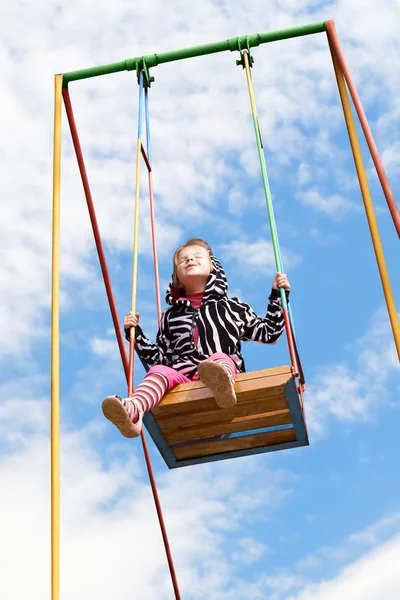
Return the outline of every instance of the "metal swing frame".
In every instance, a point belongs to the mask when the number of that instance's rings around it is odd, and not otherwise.
[[[154,79],[148,70],[163,63],[226,51],[240,51],[239,65],[244,66],[249,83],[251,62],[250,49],[261,44],[310,34],[326,32],[360,186],[397,352],[400,359],[400,326],[389,278],[376,219],[348,94],[349,90],[397,232],[400,238],[400,214],[395,201],[364,111],[345,59],[333,21],[327,21],[314,24],[266,33],[238,37],[215,43],[176,51],[133,58],[117,63],[55,75],[54,118],[53,186],[52,265],[51,368],[51,576],[52,600],[60,600],[60,570],[59,565],[60,525],[60,341],[59,330],[60,308],[60,197],[61,175],[61,109],[64,102],[80,171],[99,258],[121,357],[129,388],[133,386],[133,343],[130,348],[130,361],[126,354],[107,268],[93,202],[68,90],[69,83],[83,79],[117,72],[136,70],[142,91],[144,85],[146,100],[148,88]],[[143,448],[165,548],[176,600],[181,598],[146,442],[142,433]],[[151,157],[148,143],[148,154],[144,150],[139,131],[137,153],[137,178],[138,182],[140,157],[143,156],[149,173],[150,194],[152,202]],[[301,394],[302,377],[295,344],[288,340],[292,363],[291,378],[299,376],[300,384],[296,391]],[[137,265],[138,189],[137,184],[135,212],[135,242],[133,268],[134,275]],[[257,116],[252,102],[252,111],[260,159],[262,145]],[[134,276],[132,285],[133,307],[136,302],[136,280]],[[282,266],[278,248],[274,245],[277,266]],[[290,338],[290,318],[286,314],[287,332]],[[263,173],[264,187],[268,185]],[[285,307],[284,293],[282,300]]]

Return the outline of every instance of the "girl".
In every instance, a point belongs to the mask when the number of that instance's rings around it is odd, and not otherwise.
[[[144,334],[139,325],[139,314],[128,313],[124,320],[124,327],[128,340],[131,327],[135,327],[135,347],[140,358],[152,367],[131,397],[109,396],[102,403],[103,414],[115,424],[125,437],[133,438],[140,435],[144,412],[152,409],[168,391],[177,385],[200,379],[213,393],[218,407],[225,408],[233,406],[236,402],[233,379],[237,373],[246,371],[241,353],[241,341],[251,340],[263,343],[275,343],[283,332],[284,321],[279,288],[284,287],[288,299],[290,287],[286,274],[277,274],[274,279],[266,316],[262,318],[256,315],[250,306],[235,298],[227,298],[227,280],[221,265],[213,255],[211,247],[205,241],[196,238],[189,240],[175,251],[173,259],[173,274],[165,299],[171,307],[162,316],[156,344],[152,344]]]

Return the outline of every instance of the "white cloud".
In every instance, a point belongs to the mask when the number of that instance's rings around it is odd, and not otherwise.
[[[9,7],[3,21],[2,56],[5,106],[8,113],[2,138],[3,177],[1,195],[6,199],[1,220],[2,264],[6,274],[2,287],[0,352],[13,355],[18,351],[16,341],[30,328],[31,337],[44,334],[41,316],[49,307],[51,158],[53,97],[51,84],[53,73],[120,60],[125,57],[223,39],[239,33],[280,28],[326,17],[327,6],[272,3],[266,17],[262,3],[256,2],[250,10],[238,2],[213,4],[210,0],[195,8],[177,0],[168,9],[157,0],[132,10],[117,2],[112,11],[104,3],[79,5],[80,21],[76,24],[77,5],[73,2],[59,10],[52,4],[37,6],[33,12],[18,2]],[[160,256],[170,253],[189,217],[205,223],[221,185],[234,177],[229,156],[237,157],[250,181],[258,172],[257,160],[245,158],[254,143],[244,76],[229,53],[154,68],[156,82],[151,91],[152,129]],[[310,152],[327,151],[330,156],[339,150],[330,138],[340,120],[338,108],[330,103],[337,95],[324,34],[253,49],[256,60],[254,74],[263,138],[267,151],[276,153],[270,172],[280,173],[304,154],[305,145]],[[132,239],[132,207],[136,125],[137,89],[134,75],[125,73],[71,84],[71,96],[104,241],[116,250],[130,251]],[[387,88],[385,114],[392,114],[391,91],[396,89],[396,79],[389,59],[397,42],[395,27],[396,2],[388,0],[377,11],[369,0],[359,1],[354,9],[344,2],[330,3],[355,75],[364,91],[372,80],[377,84],[366,100],[371,104],[384,84]],[[93,279],[91,265],[93,241],[64,115],[62,246],[63,274],[82,282]],[[307,200],[328,213],[349,208],[336,193],[328,201],[314,195]],[[331,120],[330,132],[322,128],[314,139],[302,130],[307,126],[314,127]],[[393,161],[393,142],[383,149],[389,167]],[[237,215],[237,197],[234,193],[230,207]],[[141,243],[143,252],[150,254],[149,242]],[[143,239],[148,239],[148,225],[144,222]]]
[[[236,262],[240,271],[247,277],[255,277],[260,278],[267,275],[272,276],[276,274],[276,268],[272,242],[264,240],[259,240],[255,242],[250,242],[235,240],[229,244],[225,244],[220,246],[224,259]],[[296,255],[291,251],[285,248],[281,249],[282,260],[286,271],[288,271],[301,261],[301,257]]]
[[[381,308],[373,317],[369,328],[364,335],[353,344],[352,349],[356,354],[355,366],[346,363],[330,365],[320,369],[307,388],[306,397],[306,407],[308,424],[314,436],[320,435],[324,432],[328,419],[332,416],[343,422],[353,422],[375,418],[378,410],[391,402],[388,386],[390,379],[399,369],[396,353],[386,310]]]
[[[373,546],[383,541],[387,536],[391,536],[393,532],[398,530],[400,526],[400,513],[396,513],[384,517],[384,518],[368,527],[364,531],[349,536],[349,542],[355,545],[357,544],[367,546]]]
[[[117,349],[116,344],[116,339],[106,339],[94,338],[89,341],[89,344],[93,353],[98,356],[105,357],[111,360],[115,358]]]
[[[388,174],[392,176],[398,175],[400,171],[400,142],[394,142],[387,148],[386,148],[382,154],[382,161]]]
[[[383,597],[388,600],[397,600],[400,581],[400,574],[397,567],[400,557],[400,535],[396,535],[389,541],[359,559],[352,564],[343,568],[335,578],[330,579],[316,583],[310,583],[298,594],[289,596],[286,600],[332,600],[337,597],[348,598],[352,600],[379,600]]]
[[[232,559],[236,561],[241,565],[249,565],[257,561],[268,552],[271,552],[271,549],[257,540],[252,538],[244,538],[239,540],[236,546],[236,551],[232,554]]]
[[[312,181],[313,177],[313,173],[311,172],[311,168],[309,164],[303,162],[299,164],[298,173],[298,182],[301,186],[309,184]]]
[[[151,600],[171,597],[171,585],[153,501],[144,471],[140,441],[128,442],[120,437],[115,445],[108,443],[102,457],[107,422],[93,422],[79,430],[71,430],[63,419],[61,441],[61,589],[66,598],[83,594],[101,599],[116,595],[123,600],[131,598],[133,588],[138,597]],[[209,597],[236,597],[234,571],[238,553],[244,553],[248,564],[259,559],[266,550],[265,545],[245,534],[249,524],[268,507],[270,512],[281,506],[290,490],[291,473],[269,471],[265,462],[256,459],[223,463],[223,468],[217,464],[158,475],[158,487],[182,593],[186,598]],[[49,469],[49,445],[44,416],[49,404],[39,401],[28,402],[24,420],[14,418],[21,413],[21,399],[13,398],[15,410],[3,407],[2,416],[4,424],[2,442],[9,444],[9,454],[3,458],[0,468],[2,491],[0,522],[4,543],[0,545],[0,559],[4,567],[0,584],[1,596],[10,600],[24,597],[28,588],[33,600],[46,597],[48,592],[50,568]],[[268,481],[267,489],[252,488],[247,485],[248,478],[253,479],[256,472]],[[23,444],[14,445],[14,430],[30,432]],[[251,495],[252,511],[248,511],[249,499],[242,493],[245,489]],[[229,540],[232,534],[237,539],[234,547]]]
[[[315,210],[328,216],[337,221],[341,220],[345,216],[349,213],[360,211],[360,207],[358,206],[348,198],[346,198],[339,194],[326,194],[326,195],[314,188],[312,188],[306,191],[300,192],[296,195],[305,205],[309,206]]]
[[[393,600],[397,598],[396,587],[400,580],[396,569],[397,557],[400,553],[399,512],[385,516],[379,521],[369,526],[363,531],[351,534],[346,538],[331,546],[321,546],[311,553],[303,557],[288,570],[280,570],[261,578],[259,585],[260,594],[268,590],[268,599],[273,600],[331,600],[339,595],[344,598],[374,600],[380,598],[380,589],[386,590],[384,597]]]

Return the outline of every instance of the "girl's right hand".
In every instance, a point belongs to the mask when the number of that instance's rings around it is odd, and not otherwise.
[[[131,327],[135,327],[138,325],[140,316],[139,313],[134,314],[131,310],[125,317],[123,323],[124,325],[124,329],[130,329]]]

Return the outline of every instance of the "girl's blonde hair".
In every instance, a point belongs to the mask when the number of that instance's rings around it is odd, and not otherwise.
[[[205,241],[199,238],[191,238],[183,245],[177,248],[174,254],[173,259],[173,267],[172,282],[171,291],[173,297],[178,297],[184,294],[184,291],[181,287],[177,274],[177,270],[179,253],[186,247],[195,245],[200,246],[206,249],[211,257],[212,253],[212,249],[210,245]]]

